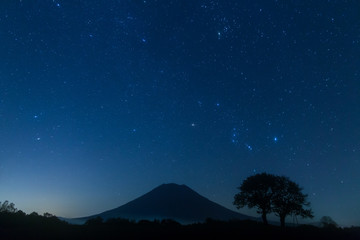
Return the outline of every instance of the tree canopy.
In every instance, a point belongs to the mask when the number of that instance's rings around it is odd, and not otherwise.
[[[280,217],[280,222],[282,227],[286,226],[285,225],[285,217],[289,215],[299,216],[303,218],[313,218],[312,211],[311,209],[304,209],[303,206],[310,206],[310,202],[306,200],[308,195],[302,193],[302,188],[296,183],[292,181],[287,177],[281,176],[276,176],[276,183],[274,187],[274,193],[272,201],[272,210],[276,215]]]
[[[234,201],[233,203],[238,209],[246,206],[250,208],[257,208],[257,212],[261,213],[264,224],[268,224],[266,215],[272,212],[279,216],[281,225],[283,228],[285,225],[285,219],[287,215],[300,216],[304,218],[308,217],[311,218],[313,217],[311,209],[304,209],[304,206],[310,206],[310,204],[307,200],[307,195],[302,193],[302,188],[296,183],[292,181],[287,177],[265,173],[261,173],[249,177],[243,181],[240,187],[237,188],[241,191],[234,196]]]
[[[247,206],[250,208],[256,208],[258,213],[262,214],[262,219],[264,224],[268,225],[267,218],[267,214],[271,212],[271,200],[274,194],[273,189],[275,184],[276,178],[273,174],[262,173],[261,174],[257,174],[249,177],[243,181],[242,185],[238,188],[241,192],[235,195],[233,203],[238,209]]]
[[[6,200],[6,202],[5,200],[2,204],[0,201],[0,212],[5,212],[14,213],[18,210],[15,208],[15,204],[14,203],[10,203],[10,202]]]

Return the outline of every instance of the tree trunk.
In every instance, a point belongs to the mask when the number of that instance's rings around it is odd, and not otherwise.
[[[264,225],[268,225],[267,217],[265,212],[262,213],[262,218]]]
[[[280,215],[280,218],[281,228],[285,228],[285,219],[286,215]]]

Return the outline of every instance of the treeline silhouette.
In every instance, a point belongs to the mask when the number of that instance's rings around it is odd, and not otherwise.
[[[301,225],[284,229],[278,226],[266,225],[262,223],[248,220],[242,221],[220,221],[208,219],[203,223],[184,225],[170,219],[149,221],[143,220],[137,222],[124,219],[111,219],[104,221],[100,217],[88,220],[84,225],[73,225],[63,221],[49,214],[39,215],[36,213],[26,214],[21,211],[13,212],[8,212],[4,211],[0,213],[0,239],[4,240],[7,239],[196,239],[284,239],[359,239],[360,235],[360,227],[347,228],[327,227],[318,227],[307,225]]]
[[[305,218],[313,218],[313,213],[307,200],[307,195],[302,193],[302,188],[287,177],[262,173],[251,176],[244,180],[239,188],[240,192],[234,196],[234,205],[239,208],[246,207],[255,208],[261,216],[263,222],[244,220],[221,221],[209,219],[201,223],[183,225],[171,219],[167,219],[150,221],[146,220],[134,221],[118,218],[105,220],[100,217],[89,219],[84,225],[73,225],[61,220],[50,213],[46,213],[41,216],[35,212],[28,214],[17,210],[14,204],[7,201],[0,203],[0,240],[15,239],[278,239],[355,239],[360,239],[360,227],[340,228],[328,215],[321,218],[322,228],[310,225],[293,225],[285,227],[285,216],[299,216]],[[270,212],[280,217],[280,226],[268,225],[267,216]]]

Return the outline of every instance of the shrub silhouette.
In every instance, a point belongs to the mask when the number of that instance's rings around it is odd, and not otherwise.
[[[85,225],[91,225],[89,226],[95,225],[99,225],[103,224],[103,218],[99,216],[98,216],[94,218],[92,218],[90,219],[85,222]]]

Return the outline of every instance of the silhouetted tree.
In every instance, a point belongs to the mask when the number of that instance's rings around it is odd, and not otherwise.
[[[272,211],[272,200],[274,193],[274,189],[276,182],[276,176],[271,174],[263,173],[251,176],[244,180],[240,187],[237,188],[241,191],[234,196],[234,201],[233,203],[238,209],[247,206],[250,208],[257,208],[257,213],[262,214],[262,219],[265,225],[269,224],[268,223],[267,218],[267,214]]]
[[[54,217],[54,215],[50,213],[46,212],[43,214],[44,217],[49,218]]]
[[[303,218],[313,218],[313,214],[311,209],[304,209],[303,206],[310,206],[310,202],[307,201],[307,195],[302,193],[302,188],[296,183],[292,181],[287,177],[281,176],[276,176],[276,179],[273,191],[275,192],[272,196],[272,210],[276,215],[280,217],[280,222],[282,227],[285,227],[285,220],[286,216],[291,215],[300,216]]]
[[[40,215],[36,212],[35,211],[31,213],[30,212],[29,216],[34,217],[39,217]]]
[[[6,200],[6,201],[2,203],[0,201],[0,212],[5,212],[14,213],[18,210],[15,208],[15,204],[13,203],[8,203],[10,202]]]
[[[18,210],[16,213],[17,216],[24,217],[26,216],[26,213],[21,210]]]
[[[162,225],[171,226],[178,226],[182,225],[178,222],[174,220],[170,219],[163,219],[162,221],[161,219],[161,223]]]
[[[331,217],[327,216],[323,216],[320,220],[321,225],[325,228],[334,229],[338,227],[338,225]]]

